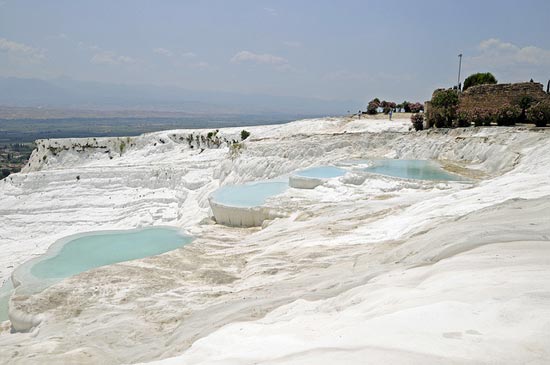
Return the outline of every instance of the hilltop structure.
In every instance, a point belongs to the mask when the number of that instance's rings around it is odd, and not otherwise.
[[[459,108],[464,111],[471,110],[475,108],[480,108],[494,110],[517,103],[522,97],[527,96],[532,98],[535,102],[546,101],[550,101],[550,94],[545,92],[541,83],[529,82],[523,82],[521,83],[495,84],[487,84],[472,86],[465,91],[459,94]],[[430,108],[431,101],[426,101],[424,109],[427,113]],[[432,98],[439,92],[446,90],[442,88],[434,90]]]
[[[538,102],[547,100],[550,101],[550,94],[544,92],[542,84],[533,82],[521,82],[523,83],[501,84],[488,84],[472,86],[465,91],[459,94],[459,108],[464,111],[476,108],[490,109],[497,110],[507,106],[516,104],[524,96],[530,97],[533,101]]]
[[[426,102],[424,108],[426,116],[423,128],[438,127],[463,127],[471,125],[483,125],[488,126],[493,124],[502,125],[513,125],[518,122],[528,122],[544,127],[550,120],[548,116],[550,112],[550,93],[544,91],[542,83],[528,82],[505,84],[487,84],[472,86],[465,91],[457,94],[456,89],[437,89],[433,92],[431,100]]]

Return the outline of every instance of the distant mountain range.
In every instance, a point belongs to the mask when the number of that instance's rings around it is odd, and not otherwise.
[[[160,113],[158,112],[192,115],[238,115],[255,114],[288,115],[341,115],[350,110],[356,110],[361,105],[356,101],[337,101],[298,97],[276,96],[215,91],[194,91],[176,87],[164,86],[115,84],[75,80],[68,78],[59,78],[46,80],[9,77],[0,77],[0,106],[14,108],[33,108],[80,111],[96,111],[103,114],[111,112],[134,114]]]

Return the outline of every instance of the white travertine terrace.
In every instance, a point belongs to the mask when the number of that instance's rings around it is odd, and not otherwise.
[[[216,222],[227,226],[236,227],[260,227],[265,220],[271,220],[283,216],[275,210],[266,206],[241,207],[226,205],[216,202],[211,197],[209,201],[211,209]]]
[[[225,148],[200,150],[189,148],[184,139],[191,131],[165,131],[131,138],[120,152],[121,138],[50,140],[40,142],[25,171],[0,182],[0,279],[5,282],[18,265],[44,252],[56,239],[80,232],[161,225],[180,226],[196,238],[191,245],[161,255],[99,268],[69,278],[34,296],[13,295],[9,311],[19,324],[42,321],[28,333],[11,334],[9,321],[0,326],[0,363],[21,364],[94,363],[225,364],[363,364],[365,359],[374,364],[400,363],[423,364],[546,364],[550,362],[550,220],[550,131],[525,128],[473,128],[408,132],[410,122],[329,118],[296,122],[278,126],[246,127],[251,135],[237,155]],[[262,229],[229,227],[211,223],[209,197],[218,187],[280,177],[308,167],[367,158],[436,159],[452,170],[477,179],[472,183],[412,181],[351,172],[312,189],[289,189],[267,204],[281,216],[263,221]],[[219,133],[236,139],[243,128],[222,129]]]
[[[318,186],[326,182],[329,179],[323,178],[308,177],[296,175],[289,175],[289,186],[294,188],[305,189],[313,189]]]

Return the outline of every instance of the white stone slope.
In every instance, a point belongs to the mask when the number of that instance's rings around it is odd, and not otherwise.
[[[189,148],[186,138],[191,133],[206,135],[210,130],[179,130],[146,134],[129,138],[105,138],[63,139],[38,141],[36,151],[22,174],[15,174],[0,182],[0,215],[4,218],[0,223],[0,244],[3,253],[0,257],[0,284],[6,280],[14,268],[31,257],[42,253],[56,240],[71,234],[100,229],[124,229],[162,223],[190,227],[209,215],[208,195],[221,184],[242,182],[274,177],[316,163],[316,158],[325,159],[322,149],[296,150],[297,156],[292,156],[292,151],[281,151],[279,146],[268,146],[278,149],[279,159],[258,158],[247,161],[231,159],[227,148],[198,150]],[[292,135],[302,135],[342,133],[347,131],[372,132],[383,130],[407,131],[409,122],[401,121],[389,125],[384,121],[371,121],[365,124],[355,120],[344,122],[340,119],[328,119],[299,121],[287,124],[224,129],[223,133],[230,139],[240,139],[239,132],[244,129],[251,131],[253,140],[285,138]],[[279,165],[282,158],[288,163]],[[120,153],[122,143],[125,151]]]
[[[516,128],[474,128],[448,131],[408,132],[409,121],[328,119],[296,122],[281,126],[250,127],[251,137],[240,150],[190,148],[185,138],[192,131],[173,131],[154,133],[129,139],[65,140],[43,142],[27,170],[0,184],[0,253],[0,277],[7,278],[13,267],[42,252],[58,238],[78,232],[159,224],[182,226],[197,237],[192,245],[159,256],[100,268],[72,277],[35,296],[12,296],[10,312],[15,316],[41,322],[31,333],[0,332],[0,362],[19,364],[68,363],[131,363],[156,361],[167,364],[346,363],[499,363],[549,363],[547,340],[550,334],[550,265],[548,252],[550,232],[550,133]],[[283,217],[265,223],[263,229],[224,228],[209,221],[208,195],[220,185],[277,177],[307,167],[368,157],[435,158],[448,162],[450,167],[486,179],[472,184],[403,181],[355,171],[311,190],[291,189],[269,204],[284,213]],[[220,131],[235,139],[240,128]]]
[[[550,359],[548,340],[550,320],[550,241],[548,215],[550,211],[550,198],[518,200],[485,209],[416,237],[389,253],[385,259],[404,258],[413,264],[408,268],[397,267],[370,278],[367,283],[325,300],[299,300],[278,308],[258,321],[233,323],[196,342],[181,356],[156,362],[155,364],[375,364],[402,363],[411,364],[546,364]],[[422,252],[414,252],[420,245]]]

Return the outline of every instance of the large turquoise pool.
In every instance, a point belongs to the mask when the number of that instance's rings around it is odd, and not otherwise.
[[[31,267],[30,272],[34,277],[47,279],[54,278],[64,278],[95,268],[112,264],[156,255],[176,249],[191,241],[190,237],[182,235],[176,229],[158,228],[150,228],[136,231],[123,231],[104,233],[91,233],[66,242],[55,255],[38,261]]]
[[[133,260],[160,254],[179,248],[191,242],[192,238],[183,234],[176,228],[158,227],[121,231],[103,231],[86,233],[68,237],[54,243],[44,255],[29,261],[17,268],[14,275],[21,284],[22,293],[36,293],[65,278],[95,268],[125,261]],[[0,321],[7,319],[7,302],[12,289],[10,280],[0,290]]]
[[[288,189],[288,183],[285,181],[268,181],[264,182],[260,182],[240,185],[225,186],[215,191],[212,196],[212,200],[217,203],[227,206],[240,207],[251,207],[260,206],[264,204],[268,198],[282,193]]]
[[[435,162],[427,160],[411,160],[389,159],[387,160],[377,160],[373,161],[373,165],[366,168],[365,170],[369,172],[400,178],[426,180],[447,181],[461,181],[466,179],[460,176],[449,173],[444,170]]]

